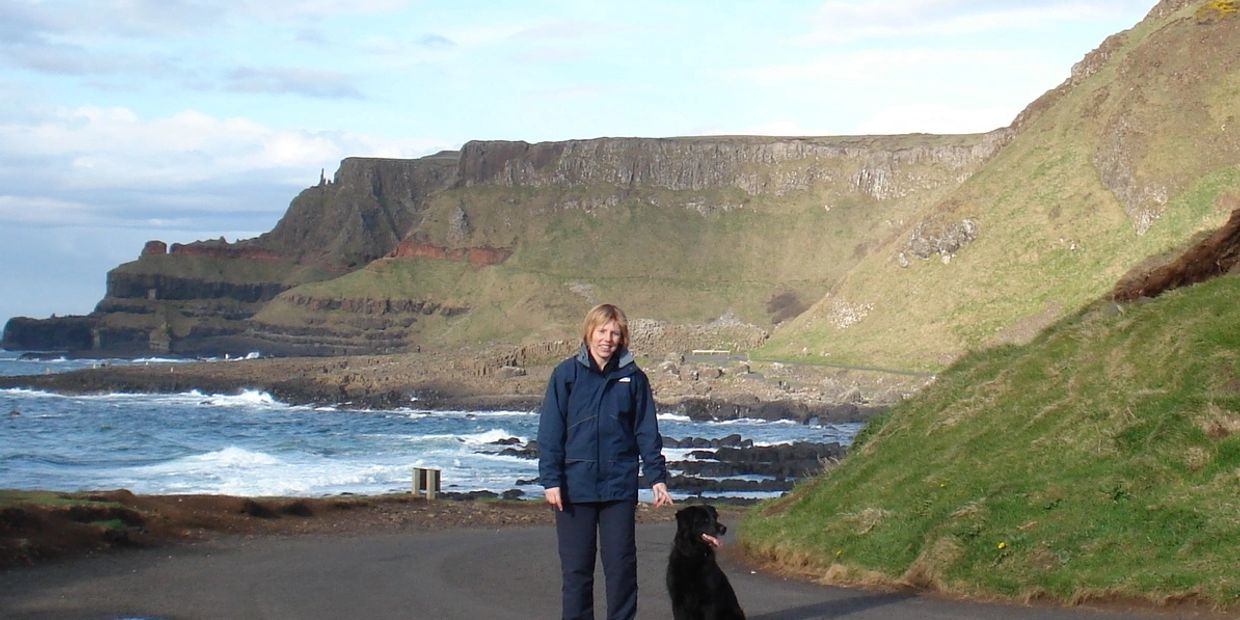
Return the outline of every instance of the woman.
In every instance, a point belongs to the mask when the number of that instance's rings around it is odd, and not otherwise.
[[[639,455],[645,479],[651,484],[655,508],[673,504],[666,485],[667,474],[650,384],[628,350],[629,334],[626,315],[614,305],[604,304],[592,308],[584,319],[580,351],[556,366],[549,381],[541,412],[538,439],[540,451],[539,471],[547,502],[555,508],[558,548],[561,561],[563,619],[593,618],[593,583],[596,549],[601,552],[607,591],[608,618],[614,620],[635,618],[637,602],[635,515],[638,493]]]

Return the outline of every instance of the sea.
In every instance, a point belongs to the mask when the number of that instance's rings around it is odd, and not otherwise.
[[[75,491],[126,489],[139,494],[220,494],[257,497],[276,496],[322,497],[344,494],[380,494],[409,491],[413,467],[439,468],[443,492],[490,491],[499,494],[518,489],[529,499],[541,499],[536,461],[502,454],[501,440],[525,442],[537,436],[538,416],[534,410],[435,411],[412,407],[390,410],[291,405],[258,390],[222,395],[195,391],[171,394],[129,393],[66,395],[27,389],[0,389],[0,489]],[[720,422],[697,422],[673,413],[658,413],[660,431],[666,438],[720,438],[735,434],[764,446],[802,441],[849,444],[862,424],[816,424],[748,419]],[[180,363],[178,359],[22,359],[22,352],[0,350],[0,375],[27,375],[62,372],[101,365]],[[664,449],[668,461],[694,460],[690,449]],[[773,493],[726,493],[730,496],[767,497]],[[214,359],[207,363],[233,363],[232,359]]]

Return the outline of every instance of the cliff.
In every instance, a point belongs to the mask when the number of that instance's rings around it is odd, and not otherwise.
[[[652,347],[744,350],[775,359],[934,371],[970,349],[1028,340],[1047,324],[1111,292],[1122,276],[1158,257],[1182,254],[1226,221],[1240,192],[1239,90],[1240,18],[1218,2],[1161,2],[1139,25],[1110,37],[1074,67],[1068,80],[1031,104],[1011,125],[985,134],[815,137],[718,136],[663,138],[603,138],[554,142],[472,141],[460,149],[413,160],[347,158],[333,176],[299,193],[272,232],[239,243],[199,242],[164,251],[158,242],[109,273],[108,294],[89,318],[94,351],[120,345],[181,352],[364,353],[482,344],[529,344],[571,337],[584,307],[612,300],[660,328]],[[38,342],[39,321],[13,323],[9,342]]]
[[[1007,132],[1001,131],[979,137],[897,137],[885,136],[790,138],[752,136],[646,139],[603,139],[540,143],[478,141],[467,143],[461,151],[460,178],[465,185],[541,188],[602,185],[622,189],[662,189],[676,191],[697,191],[734,188],[749,196],[782,196],[828,186],[838,191],[851,191],[879,200],[902,197],[946,183],[962,181],[1004,141]],[[908,174],[919,165],[933,165],[936,175]]]
[[[458,165],[457,153],[449,151],[414,160],[349,158],[342,161],[332,180],[306,189],[292,201],[287,212],[272,230],[249,243],[301,263],[317,263],[331,268],[350,269],[363,265],[390,252],[416,222],[426,197],[455,183]]]
[[[933,136],[613,138],[537,143],[477,140],[462,146],[452,183],[424,197],[406,237],[386,256],[339,278],[307,284],[279,295],[256,313],[248,334],[288,347],[323,350],[316,339],[332,342],[336,353],[356,353],[423,345],[448,346],[479,342],[532,342],[557,339],[572,331],[582,309],[607,298],[643,308],[643,316],[666,321],[677,342],[700,346],[751,349],[776,324],[820,296],[903,219],[971,175],[1005,143],[1006,130],[979,135]],[[736,338],[694,328],[726,317],[742,326]]]

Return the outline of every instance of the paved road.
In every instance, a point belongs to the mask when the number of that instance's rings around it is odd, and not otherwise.
[[[220,618],[291,619],[383,618],[523,620],[558,617],[558,562],[554,550],[554,531],[548,527],[312,538],[223,539],[206,544],[126,552],[51,565],[0,572],[0,619]],[[869,619],[1140,620],[1165,620],[1189,615],[1122,613],[964,603],[902,593],[880,593],[824,587],[757,574],[725,561],[725,567],[751,620]],[[662,578],[674,524],[664,523],[638,526],[640,618],[671,618]],[[598,616],[604,618],[600,576],[596,581]]]

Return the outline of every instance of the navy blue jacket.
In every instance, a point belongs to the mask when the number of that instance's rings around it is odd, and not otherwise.
[[[577,355],[561,362],[552,372],[543,402],[537,439],[540,452],[539,469],[541,484],[546,488],[560,487],[562,501],[575,503],[621,500],[637,501],[639,457],[648,484],[666,482],[667,474],[649,379],[637,366],[628,350],[618,350],[601,372],[595,368],[586,347],[582,345]]]

